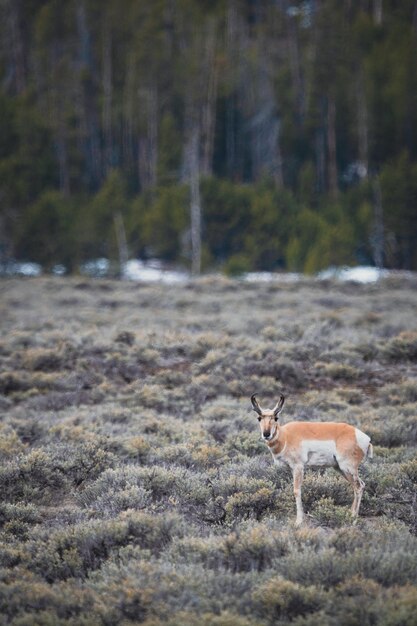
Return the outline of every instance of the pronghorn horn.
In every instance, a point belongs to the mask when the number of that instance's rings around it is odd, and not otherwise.
[[[257,399],[256,401],[256,395],[258,394],[253,394],[251,397],[251,401],[254,412],[255,411],[260,415],[262,415],[262,410],[258,403]]]
[[[282,394],[280,394],[280,399],[275,406],[273,410],[274,416],[277,416],[281,411],[283,407],[285,399],[285,396]]]

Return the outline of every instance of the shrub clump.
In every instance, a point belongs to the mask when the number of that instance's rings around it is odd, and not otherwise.
[[[348,364],[338,363],[325,363],[319,362],[315,364],[316,371],[319,375],[323,375],[337,381],[338,380],[355,381],[359,377],[360,373],[358,369]]]
[[[15,502],[19,500],[50,503],[51,499],[68,491],[71,486],[79,486],[87,480],[94,479],[106,469],[114,464],[114,456],[94,443],[87,443],[76,446],[63,445],[56,448],[42,448],[34,449],[4,463],[0,468],[0,488],[4,498],[11,502]]]
[[[24,451],[25,446],[16,432],[13,428],[0,424],[0,459],[7,459],[12,457]]]
[[[349,509],[345,507],[336,506],[331,498],[321,498],[314,507],[312,513],[313,516],[321,526],[327,526],[333,528],[347,525],[352,522],[352,516]]]
[[[95,521],[85,522],[74,526],[70,529],[59,530],[51,535],[41,535],[37,542],[29,544],[29,550],[34,552],[29,568],[40,574],[49,582],[75,577],[83,578],[90,572],[98,568],[109,556],[114,549],[127,545],[137,545],[144,549],[148,549],[157,554],[164,550],[171,541],[174,535],[181,535],[183,531],[179,518],[174,515],[157,516],[152,514],[129,510],[122,513],[114,519],[106,521]]]
[[[246,519],[250,517],[255,517],[258,521],[268,512],[272,511],[275,503],[274,490],[267,487],[263,487],[253,493],[239,492],[229,497],[226,504],[225,509],[230,520],[235,519]]]
[[[403,331],[398,335],[389,340],[386,344],[381,347],[382,356],[386,358],[388,361],[395,362],[407,361],[416,362],[417,360],[417,331]]]
[[[232,533],[225,538],[222,545],[222,551],[224,555],[225,567],[233,572],[252,571],[262,571],[270,567],[273,563],[275,558],[279,558],[287,553],[289,549],[287,537],[284,535],[261,526],[262,527],[253,527],[242,533]]]
[[[254,602],[255,608],[260,616],[267,619],[269,624],[275,624],[279,621],[290,621],[299,616],[302,616],[317,611],[323,603],[323,594],[314,586],[309,586],[305,587],[280,577],[274,577],[262,584],[253,592],[252,597]]]
[[[34,371],[53,372],[62,368],[63,364],[63,357],[59,351],[51,349],[41,348],[31,348],[25,351],[22,361],[23,368]]]

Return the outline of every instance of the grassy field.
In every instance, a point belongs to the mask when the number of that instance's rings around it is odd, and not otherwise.
[[[417,281],[387,280],[371,286],[304,281],[298,284],[251,284],[219,278],[203,278],[180,287],[97,280],[38,278],[1,280],[0,393],[0,519],[1,535],[0,624],[28,626],[144,624],[148,626],[263,626],[291,623],[298,626],[379,625],[415,626],[417,611]],[[294,529],[295,509],[290,472],[277,469],[260,437],[257,421],[248,397],[256,391],[263,406],[273,405],[282,391],[287,397],[282,419],[348,421],[372,436],[375,457],[360,468],[366,485],[358,523],[352,525],[349,513],[352,495],[348,484],[334,470],[307,472],[302,493],[308,521],[302,529]]]

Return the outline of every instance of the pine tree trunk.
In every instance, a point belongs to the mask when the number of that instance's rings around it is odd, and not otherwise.
[[[52,97],[52,123],[55,130],[55,145],[59,170],[59,189],[62,194],[67,197],[70,195],[70,181],[68,157],[66,128],[61,105],[59,98],[59,94],[55,94],[55,97]]]
[[[88,26],[84,0],[79,0],[77,7],[77,26],[79,42],[79,86],[80,98],[79,109],[81,130],[84,140],[83,142],[88,182],[93,188],[97,187],[103,178],[101,146],[99,135],[99,127],[96,95],[93,83],[94,72],[90,32]],[[87,73],[88,79],[84,78]]]
[[[374,23],[378,25],[381,25],[383,20],[383,11],[382,0],[373,0],[373,13]]]
[[[259,42],[258,60],[254,68],[252,79],[254,84],[253,93],[253,100],[249,104],[251,115],[250,121],[251,139],[252,176],[254,180],[259,180],[265,176],[272,178],[278,187],[283,185],[282,158],[280,146],[280,122],[277,112],[275,96],[272,80],[273,73],[267,53],[261,49],[261,42]]]
[[[359,161],[364,167],[365,176],[367,176],[368,170],[369,147],[368,144],[368,120],[364,82],[363,71],[361,67],[358,72],[358,77],[356,90],[357,102],[357,123],[358,145],[358,149]]]
[[[305,113],[305,96],[304,87],[302,79],[298,41],[296,27],[294,18],[287,13],[287,39],[288,55],[290,63],[291,78],[293,86],[293,91],[296,97],[296,106],[297,120],[299,124],[303,124]]]
[[[335,98],[332,93],[328,98],[327,123],[327,137],[328,159],[328,185],[330,194],[335,198],[338,194],[337,170],[336,149],[336,111]]]
[[[53,128],[55,149],[58,163],[59,177],[59,188],[61,193],[66,196],[69,196],[71,192],[67,143],[67,128],[66,126],[63,99],[65,97],[57,83],[57,78],[55,75],[55,70],[58,66],[60,59],[58,48],[55,41],[50,49],[51,59],[51,64],[53,69],[54,79],[52,82],[47,95],[48,109],[48,113],[52,129]]]
[[[317,190],[319,193],[324,192],[326,187],[325,166],[326,161],[325,152],[325,134],[323,128],[318,128],[316,132],[315,141],[315,154]]]
[[[200,173],[199,172],[199,130],[197,124],[192,132],[189,149],[190,151],[189,161],[190,167],[190,213],[191,235],[191,270],[193,275],[199,275],[201,271],[201,204],[199,180]]]
[[[158,146],[158,92],[156,82],[153,82],[150,89],[149,94],[148,125],[149,162],[149,183],[150,187],[155,187],[157,183]]]
[[[225,133],[226,155],[226,169],[228,177],[233,177],[235,169],[236,157],[236,98],[234,89],[227,99],[226,106],[226,126]],[[236,43],[237,17],[236,0],[229,0],[228,3],[226,19],[226,50],[227,58],[231,68],[232,72],[236,72],[235,61]],[[227,82],[234,87],[231,76]]]
[[[139,136],[138,145],[138,161],[139,181],[142,190],[153,188],[157,185],[158,142],[158,95],[156,83],[154,81],[151,86],[142,92],[140,100],[144,112],[146,127],[146,135]]]
[[[127,63],[125,82],[123,90],[123,106],[122,131],[122,136],[121,140],[122,146],[122,159],[128,170],[132,171],[135,167],[134,144],[134,103],[135,99],[134,94],[134,64],[130,59]]]
[[[274,169],[274,173],[273,175],[276,186],[280,188],[284,186],[283,168],[283,162],[280,141],[280,122],[278,122],[276,128],[276,137],[274,137],[276,156],[276,161]]]
[[[208,76],[207,93],[206,100],[203,105],[202,126],[202,145],[201,174],[207,176],[212,175],[212,162],[213,158],[216,112],[217,89],[218,81],[218,70],[216,64],[216,23],[212,19],[209,24],[205,45],[205,67],[203,71],[203,76]]]
[[[24,45],[21,30],[19,10],[19,0],[6,0],[7,4],[9,39],[10,53],[11,55],[14,80],[15,93],[20,94],[26,89],[26,73],[24,53]]]
[[[371,237],[371,244],[374,262],[377,268],[382,268],[384,261],[384,232],[383,213],[381,191],[379,178],[377,175],[373,183],[374,199],[374,222]]]
[[[102,80],[103,90],[103,102],[102,119],[104,142],[104,169],[106,175],[113,164],[113,144],[112,121],[112,95],[113,91],[112,74],[112,41],[108,15],[104,18],[103,35],[103,48],[102,52],[103,64],[103,76]]]
[[[122,215],[119,210],[113,216],[114,223],[119,256],[119,276],[122,277],[123,275],[123,270],[128,260],[128,249],[125,229]]]

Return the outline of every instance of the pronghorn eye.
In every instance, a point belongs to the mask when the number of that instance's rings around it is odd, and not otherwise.
[[[258,419],[258,422],[260,422],[262,418],[260,416],[256,419]]]
[[[274,419],[277,423],[278,420],[278,416],[275,416]]]

